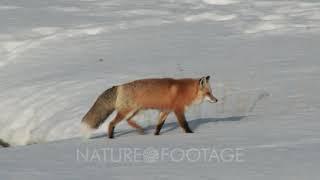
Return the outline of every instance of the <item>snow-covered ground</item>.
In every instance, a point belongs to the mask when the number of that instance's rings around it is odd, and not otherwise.
[[[320,122],[320,97],[316,94],[320,89],[320,51],[320,3],[316,1],[228,0],[163,0],[159,1],[139,0],[25,0],[0,1],[0,139],[15,147],[0,149],[0,179],[87,179],[91,178],[124,179],[275,179],[315,179],[319,178]],[[95,133],[95,137],[87,141],[80,140],[80,120],[101,92],[115,84],[119,84],[136,79],[151,77],[199,77],[211,74],[214,93],[219,100],[219,104],[204,104],[190,109],[187,117],[194,134],[183,134],[177,125],[174,117],[170,115],[160,137],[152,135],[156,121],[156,111],[141,113],[136,120],[147,129],[147,135],[140,135],[123,123],[117,126],[114,141],[105,137],[107,121]],[[223,162],[200,160],[193,162],[186,160],[175,162],[172,158],[159,159],[154,162],[101,160],[96,156],[90,160],[79,158],[79,154],[86,152],[90,155],[105,148],[111,148],[118,153],[113,156],[120,157],[120,149],[152,149],[160,152],[167,147],[168,151],[207,148],[220,152],[226,149],[241,149],[242,161]]]

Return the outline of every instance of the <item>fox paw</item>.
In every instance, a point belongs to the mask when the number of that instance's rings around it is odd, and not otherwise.
[[[193,131],[189,130],[187,130],[186,133],[193,133]]]
[[[159,136],[161,134],[159,132],[155,132],[154,134],[155,136]]]

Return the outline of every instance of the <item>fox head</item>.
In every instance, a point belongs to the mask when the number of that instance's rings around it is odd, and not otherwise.
[[[199,79],[199,83],[198,100],[199,98],[201,102],[205,100],[211,102],[209,103],[214,103],[218,102],[218,100],[217,98],[213,96],[212,91],[209,80],[210,80],[210,76],[206,76]]]

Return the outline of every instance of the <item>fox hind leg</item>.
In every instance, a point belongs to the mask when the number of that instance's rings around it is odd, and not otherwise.
[[[108,130],[108,134],[109,138],[113,138],[114,136],[114,130],[115,126],[125,118],[126,118],[127,115],[133,111],[127,110],[125,111],[119,111],[113,120],[109,123]]]
[[[119,111],[114,119],[109,123],[108,132],[109,138],[111,139],[113,138],[114,130],[115,126],[120,122],[125,119],[127,119],[128,124],[133,127],[141,129],[143,133],[143,131],[142,127],[141,127],[136,123],[131,119],[140,111],[138,110],[122,110],[124,111]]]
[[[108,130],[108,136],[110,139],[114,137],[114,131],[115,125],[119,123],[124,117],[122,114],[118,113],[117,113],[116,117],[109,123]]]
[[[136,129],[138,129],[136,130],[140,133],[138,134],[144,134],[144,129],[139,125],[131,118],[129,119],[127,119],[128,124],[132,127]]]
[[[133,111],[133,114],[132,112],[131,116],[128,117],[127,121],[128,125],[129,125],[134,128],[138,130],[139,134],[144,134],[144,132],[143,128],[134,121],[133,118],[137,113],[138,115],[139,110],[135,110],[137,111]]]
[[[164,123],[167,118],[167,117],[169,114],[169,112],[160,112],[157,126],[156,125],[156,129],[154,135],[159,135],[160,133],[160,131]]]

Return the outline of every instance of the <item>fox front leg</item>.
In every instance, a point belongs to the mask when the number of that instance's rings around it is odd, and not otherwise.
[[[189,126],[186,120],[184,113],[184,111],[180,110],[176,110],[175,113],[176,116],[179,124],[182,129],[183,129],[185,133],[193,133],[189,127]]]

